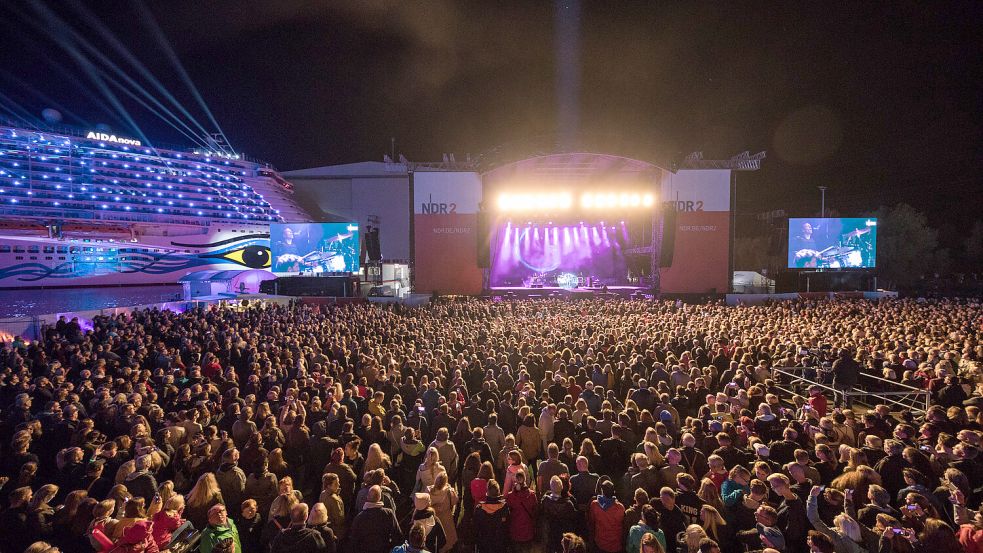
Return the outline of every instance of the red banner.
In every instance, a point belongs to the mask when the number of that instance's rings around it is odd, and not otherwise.
[[[441,294],[480,294],[482,287],[482,273],[477,264],[477,213],[455,213],[453,214],[417,214],[414,219],[415,231],[415,289],[420,292],[437,292]]]
[[[730,213],[725,211],[696,211],[677,213],[672,267],[660,269],[660,289],[667,293],[726,293],[729,289],[728,275],[729,259],[729,237]]]

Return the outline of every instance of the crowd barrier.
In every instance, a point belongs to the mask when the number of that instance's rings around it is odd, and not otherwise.
[[[891,407],[893,411],[909,411],[916,415],[923,415],[931,405],[931,393],[927,390],[910,386],[861,371],[858,384],[847,390],[834,388],[831,384],[831,374],[828,379],[824,378],[808,379],[802,374],[808,370],[814,370],[823,375],[822,369],[802,367],[782,367],[772,369],[777,388],[791,395],[808,395],[806,389],[813,384],[819,386],[833,397],[837,395],[848,396],[855,402],[867,407],[872,407],[878,404],[885,404]]]

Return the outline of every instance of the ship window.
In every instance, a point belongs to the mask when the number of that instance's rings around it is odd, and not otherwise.
[[[11,251],[11,246],[7,245],[0,245],[0,253],[10,253]]]
[[[37,260],[37,256],[30,256],[30,260]]]
[[[43,252],[46,253],[54,253],[55,251],[55,247],[53,246],[44,246],[43,248]]]
[[[56,251],[56,252],[60,254],[63,253],[68,253],[68,247],[64,246],[57,246]]]
[[[13,249],[14,253],[24,253],[25,249],[21,246],[14,246]]]
[[[22,260],[25,258],[22,256],[17,256],[16,255],[15,260]]]
[[[80,248],[76,246],[72,246],[71,248],[70,246],[70,253],[79,253]]]
[[[40,247],[36,245],[33,245],[28,247],[28,253],[39,253],[40,251]]]
[[[51,256],[47,256],[46,255],[45,260],[49,260],[49,261],[53,259],[53,257]]]
[[[65,258],[67,257],[61,256],[59,257],[58,258],[58,259],[63,261],[67,259]]]

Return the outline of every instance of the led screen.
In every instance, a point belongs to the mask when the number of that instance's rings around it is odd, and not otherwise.
[[[270,235],[272,256],[273,260],[272,267],[273,272],[279,274],[315,274],[327,272],[357,272],[359,268],[360,255],[359,228],[357,223],[292,223],[292,224],[271,224]]]
[[[816,268],[825,269],[871,268],[876,266],[876,242],[877,220],[873,218],[789,218],[788,267],[800,269]]]

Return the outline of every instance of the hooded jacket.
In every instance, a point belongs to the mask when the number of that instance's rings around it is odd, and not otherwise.
[[[623,550],[623,530],[622,525],[625,514],[625,507],[613,497],[598,496],[591,504],[589,514],[589,521],[595,543],[600,551],[614,553]]]
[[[535,523],[538,504],[536,496],[527,486],[520,489],[512,491],[506,495],[506,503],[509,509],[509,532],[512,540],[519,543],[525,543],[533,540],[535,536]]]
[[[146,520],[141,520],[129,527],[124,531],[121,539],[111,551],[111,553],[158,553],[159,549],[152,535],[152,529],[153,523]]]
[[[215,477],[222,494],[225,503],[230,506],[237,511],[241,503],[246,482],[246,476],[242,469],[233,463],[223,463],[216,472]]]
[[[153,518],[153,524],[152,535],[154,540],[158,547],[162,549],[166,548],[170,541],[173,533],[183,522],[179,513],[174,513],[172,516],[163,510],[156,513]]]
[[[273,553],[324,553],[327,549],[325,542],[321,534],[316,530],[303,526],[292,526],[281,532],[273,541],[271,549]]]
[[[499,497],[487,498],[475,507],[473,524],[476,549],[478,553],[496,553],[507,550],[509,543],[508,539],[509,519],[510,511],[503,498]]]

